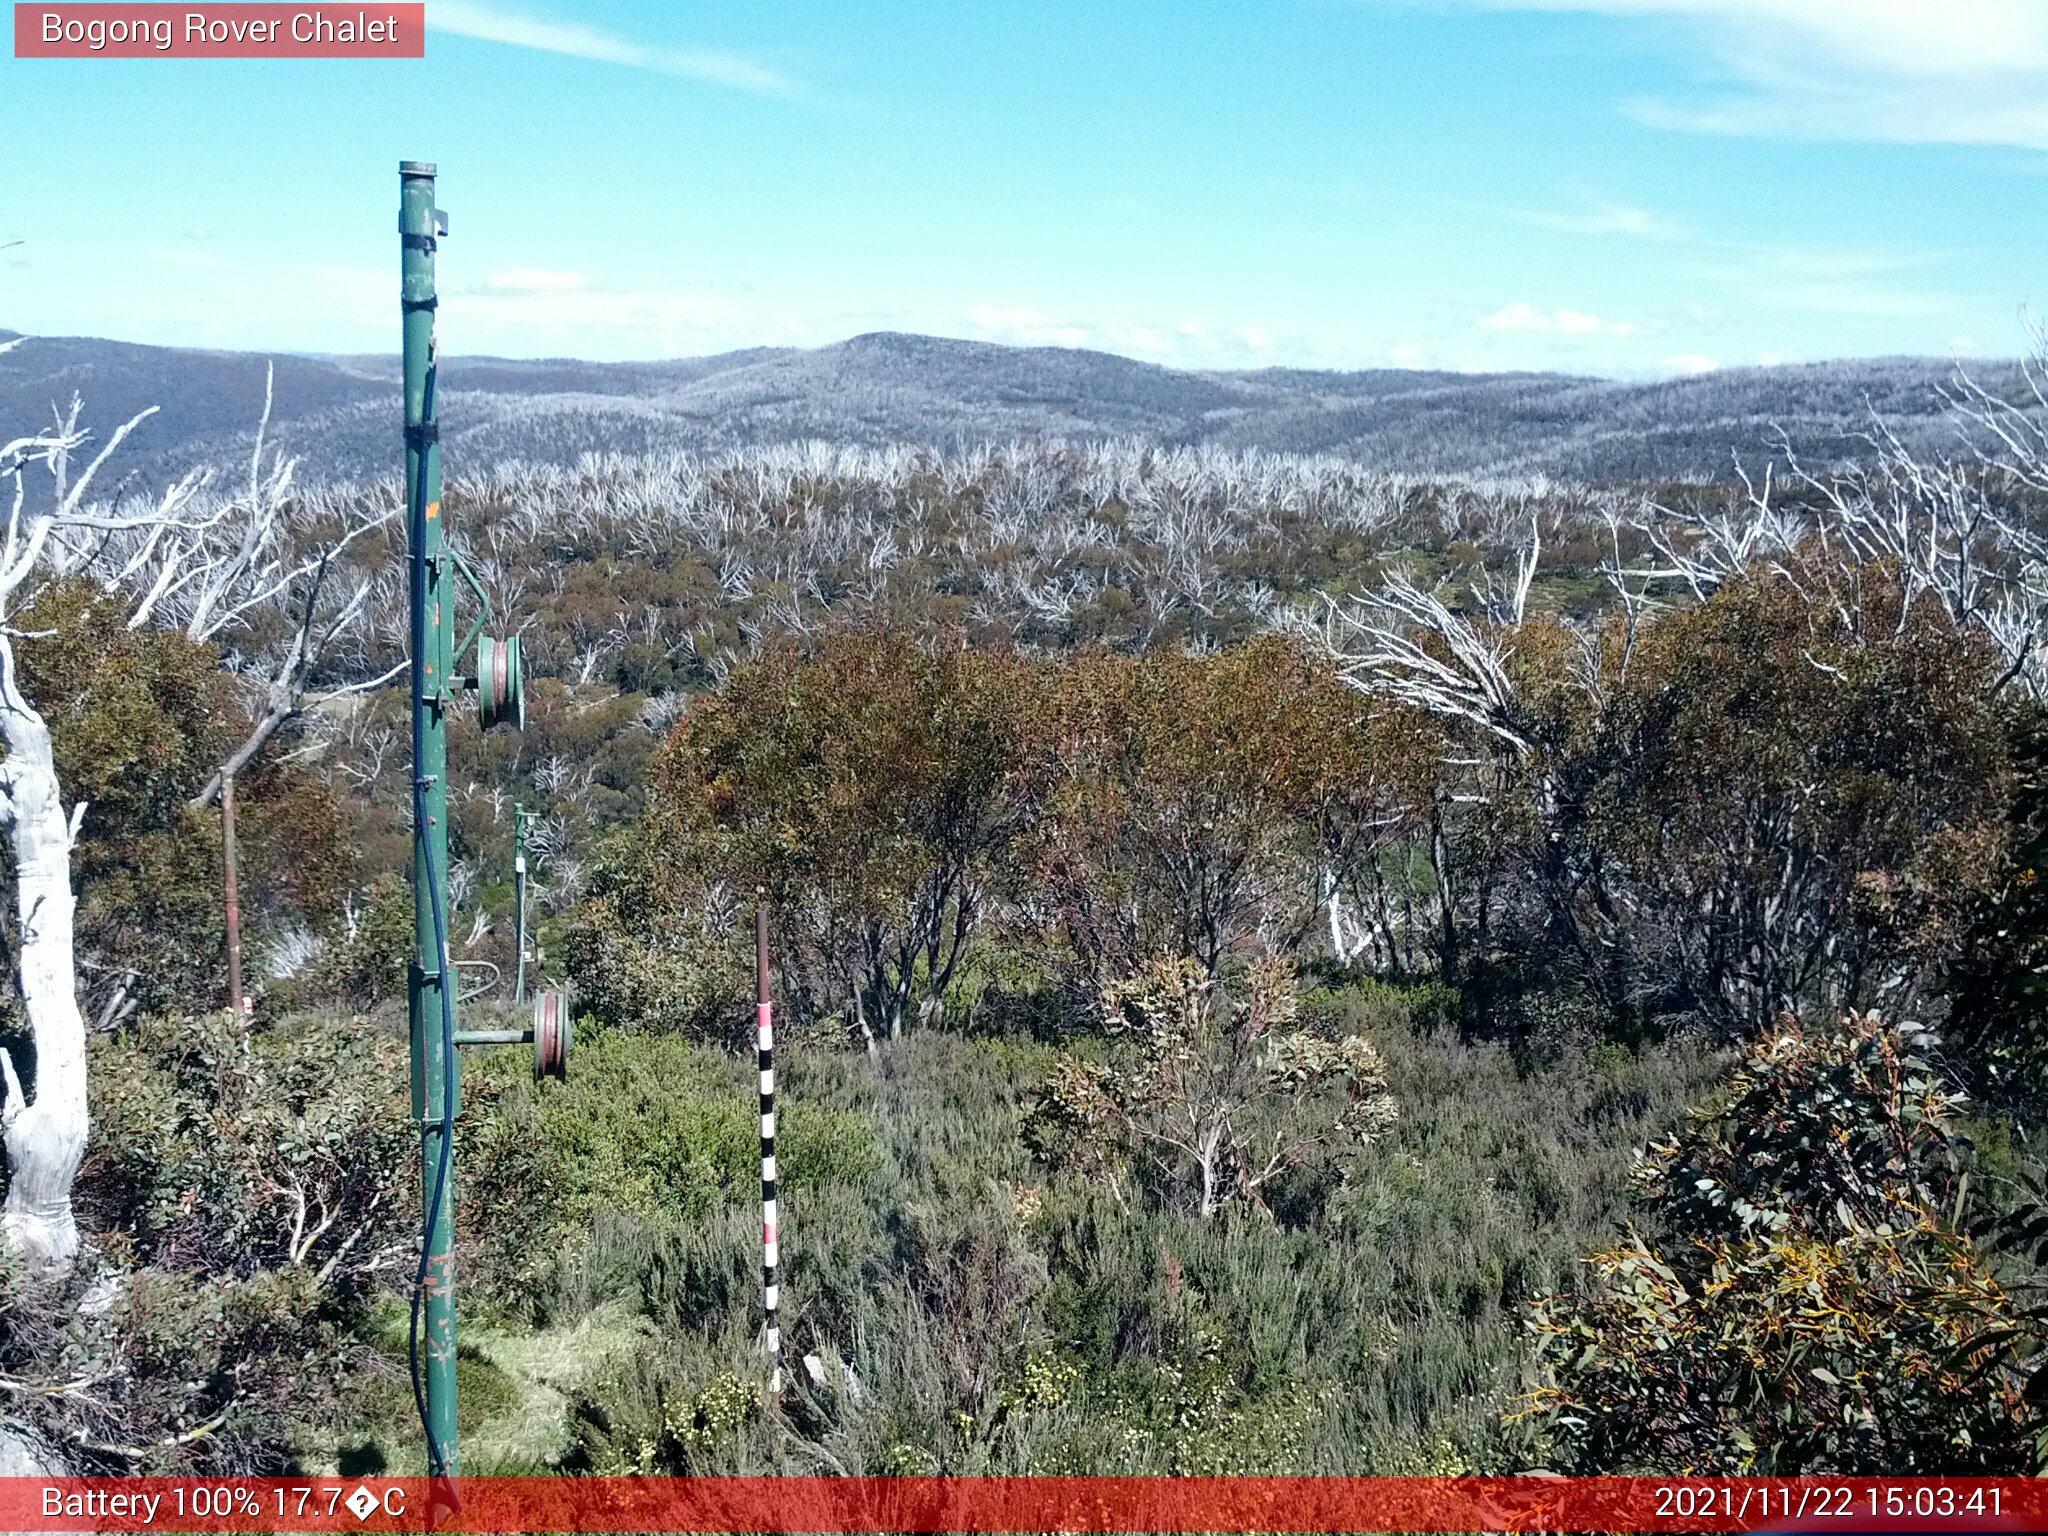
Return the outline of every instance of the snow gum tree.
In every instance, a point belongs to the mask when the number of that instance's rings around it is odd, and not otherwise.
[[[0,1048],[8,1190],[0,1224],[8,1244],[35,1270],[58,1273],[71,1267],[80,1246],[71,1193],[88,1135],[86,1029],[76,990],[72,853],[87,806],[67,804],[57,770],[49,721],[22,687],[13,622],[50,581],[86,575],[119,589],[160,554],[162,542],[228,517],[233,503],[198,508],[199,476],[188,477],[136,511],[111,511],[87,498],[97,473],[147,412],[116,430],[81,469],[73,458],[86,442],[75,404],[53,428],[0,444],[0,493],[6,496],[5,542],[0,542],[0,825],[7,839],[14,870],[20,1000],[34,1059],[28,1070]],[[32,489],[29,470],[46,469]]]

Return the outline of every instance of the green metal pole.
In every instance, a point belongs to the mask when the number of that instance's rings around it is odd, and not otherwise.
[[[417,949],[409,978],[412,1103],[421,1129],[425,1203],[423,1277],[417,1343],[431,1476],[456,1476],[456,1330],[454,1296],[452,1171],[443,1167],[444,1141],[459,1103],[459,1065],[448,1044],[454,980],[446,963],[448,836],[446,808],[446,714],[453,700],[453,575],[442,557],[441,466],[432,396],[435,359],[436,239],[443,227],[435,202],[435,166],[406,161],[400,165],[404,401],[411,613],[415,796],[414,886]]]
[[[515,912],[517,955],[514,1004],[523,1004],[526,999],[525,983],[527,960],[526,896],[527,884],[526,833],[530,813],[523,806],[515,805]]]

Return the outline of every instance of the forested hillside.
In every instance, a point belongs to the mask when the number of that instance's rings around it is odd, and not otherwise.
[[[586,453],[704,452],[815,440],[841,445],[958,447],[1017,439],[1130,440],[1147,445],[1336,455],[1367,469],[1414,474],[1535,476],[1591,481],[1732,478],[1736,458],[1761,463],[1783,431],[1804,456],[1826,464],[1855,451],[1874,411],[1918,451],[1953,451],[1957,419],[1936,392],[1954,370],[1942,359],[1887,359],[1735,370],[1642,384],[1554,374],[1463,374],[1414,370],[1189,372],[1077,348],[1025,348],[880,332],[812,350],[760,349],[669,362],[612,364],[449,357],[442,366],[442,410],[452,462],[489,465],[510,459],[569,466]],[[0,415],[37,422],[80,391],[113,420],[153,404],[163,408],[123,462],[124,473],[161,479],[199,463],[245,459],[268,364],[277,364],[277,432],[317,478],[377,478],[389,473],[393,359],[228,354],[74,338],[31,338],[0,362]],[[2013,384],[2013,365],[1989,361],[1978,370],[1995,388]]]
[[[2047,458],[2027,397],[1963,392],[1914,418],[1971,426],[1980,452],[1879,435],[1858,460],[1758,458],[1748,482],[1531,481],[1386,471],[1357,456],[1187,442],[787,445],[494,463],[451,427],[444,516],[534,673],[523,732],[454,717],[449,786],[453,949],[479,990],[465,1018],[504,1018],[515,806],[530,807],[541,976],[573,990],[579,1039],[566,1082],[536,1082],[518,1048],[468,1057],[460,1157],[465,1472],[2032,1472],[2043,1466],[2042,999]],[[22,698],[37,701],[76,820],[77,990],[90,1036],[92,1130],[76,1188],[82,1252],[64,1275],[3,1268],[8,1432],[68,1466],[416,1471],[421,1456],[403,1354],[419,1184],[403,1047],[411,783],[392,493],[292,476],[267,453],[145,503],[117,469],[6,616]],[[792,1388],[764,1410],[751,941],[754,902],[771,907],[781,1016],[782,1317]],[[216,780],[236,758],[248,1018],[226,1008]],[[61,505],[88,450],[13,445],[27,515]],[[1259,389],[1340,398],[1342,380],[1167,376],[1186,413]],[[1504,399],[1604,384],[1408,379]],[[1151,371],[1122,363],[1126,410],[1170,415]],[[333,419],[388,410],[388,382],[365,382]],[[824,354],[770,354],[714,375],[813,367]],[[1009,363],[974,377],[981,403],[1026,385]],[[1726,379],[1655,389],[1729,410]],[[1842,425],[1852,405],[1816,387],[1805,408]]]

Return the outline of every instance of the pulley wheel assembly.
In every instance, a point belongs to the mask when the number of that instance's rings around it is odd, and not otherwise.
[[[481,725],[487,730],[499,724],[509,724],[515,729],[523,729],[525,721],[522,665],[519,636],[497,638],[483,634],[476,639],[477,690]]]
[[[543,990],[534,997],[532,1033],[535,1077],[564,1078],[572,1041],[572,1028],[566,994],[558,990]]]

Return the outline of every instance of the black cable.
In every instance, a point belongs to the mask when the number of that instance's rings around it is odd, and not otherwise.
[[[433,1224],[444,1198],[452,1166],[452,1144],[455,1116],[455,1074],[454,1016],[452,990],[448,985],[448,951],[438,875],[433,865],[431,840],[424,837],[427,778],[414,778],[414,811],[422,836],[440,972],[439,981],[443,1082],[440,1128],[441,1142],[432,1192],[423,1219],[420,1262],[415,1278],[409,1328],[409,1365],[417,1409],[427,1442],[430,1478],[447,1477],[446,1454],[435,1434],[428,1411],[419,1354],[419,1333],[431,1254]]]
[[[417,772],[424,744],[420,700],[416,698],[413,719],[415,841],[422,860],[434,925],[438,992],[440,1001],[443,1084],[440,1125],[441,1143],[431,1194],[424,1209],[420,1261],[415,1277],[410,1313],[408,1359],[416,1406],[427,1444],[430,1478],[447,1477],[447,1458],[430,1421],[420,1360],[419,1335],[431,1255],[434,1222],[444,1200],[452,1167],[452,1143],[456,1113],[454,1015],[445,915],[426,813],[426,790],[430,780]],[[425,569],[419,553],[424,541],[427,448],[421,444],[414,480],[411,538],[414,555],[411,638],[416,672],[425,648]],[[430,358],[423,391],[422,422],[434,423],[437,366]]]

